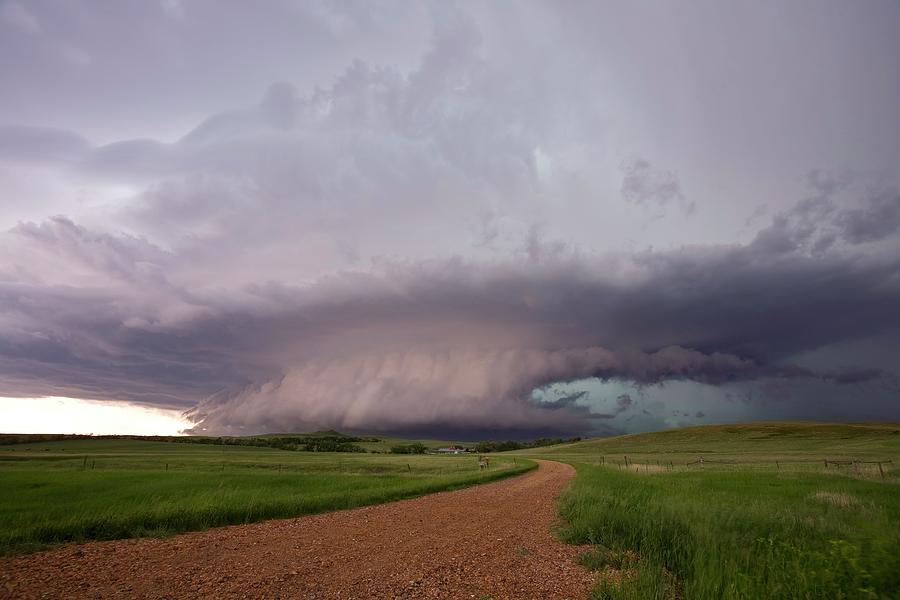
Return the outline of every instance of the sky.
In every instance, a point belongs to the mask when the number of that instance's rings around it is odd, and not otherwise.
[[[328,429],[471,438],[617,434],[707,423],[761,420],[900,421],[900,4],[894,1],[466,2],[128,0],[0,1],[0,431],[240,434]]]

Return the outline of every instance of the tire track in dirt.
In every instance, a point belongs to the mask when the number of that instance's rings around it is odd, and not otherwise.
[[[357,509],[188,533],[165,539],[140,539],[70,545],[44,552],[0,560],[0,594],[15,598],[168,598],[415,599],[426,598],[481,599],[571,599],[587,597],[594,576],[573,561],[582,548],[561,543],[550,532],[556,518],[555,498],[575,472],[570,465],[539,460],[539,468],[523,475],[465,489]]]

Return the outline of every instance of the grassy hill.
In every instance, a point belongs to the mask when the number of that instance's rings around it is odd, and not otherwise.
[[[804,422],[760,422],[757,423],[701,426],[665,431],[586,440],[571,444],[521,451],[516,454],[544,456],[564,461],[594,463],[605,461],[622,461],[627,454],[630,461],[641,462],[672,461],[677,464],[695,461],[699,458],[747,463],[780,461],[787,462],[820,462],[826,458],[830,460],[880,460],[891,459],[900,463],[900,424],[843,424]]]
[[[565,461],[575,465],[578,475],[561,499],[560,512],[566,525],[559,534],[568,541],[594,547],[582,557],[583,564],[600,572],[592,598],[607,600],[695,600],[798,599],[803,598],[900,599],[900,424],[832,424],[801,422],[771,422],[700,427],[588,440],[566,445],[520,451],[515,454]],[[894,460],[881,470],[874,464],[825,466],[823,460]]]

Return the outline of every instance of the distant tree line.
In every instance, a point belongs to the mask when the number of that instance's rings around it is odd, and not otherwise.
[[[340,434],[329,434],[319,435],[252,436],[247,437],[171,436],[160,436],[160,441],[169,441],[179,443],[267,447],[291,451],[318,452],[343,452],[366,453],[365,449],[357,443],[362,442],[378,442],[380,438],[347,436]],[[153,439],[148,436],[140,439]]]
[[[101,435],[95,436],[75,434],[0,434],[0,445],[57,441],[79,439],[127,439],[176,443],[233,446],[266,447],[291,451],[316,452],[344,452],[365,453],[366,449],[358,444],[365,442],[381,442],[379,437],[359,437],[346,435],[333,431],[325,431],[308,434],[291,435],[231,436],[150,436],[124,435]],[[528,442],[506,441],[484,441],[475,444],[468,449],[478,453],[498,452],[547,446],[580,441],[580,436],[571,438],[543,438]],[[391,447],[389,452],[393,454],[425,454],[429,449],[420,441],[407,444],[398,444]]]
[[[0,434],[0,445],[7,445],[23,443],[33,443],[82,439],[125,439],[190,444],[266,447],[292,451],[321,452],[348,452],[365,453],[366,449],[359,445],[360,442],[379,442],[380,438],[347,436],[336,432],[324,432],[307,435],[286,435],[235,437],[231,436],[148,436],[126,435],[100,435],[96,436],[73,434]]]
[[[548,446],[566,443],[572,443],[580,441],[581,437],[574,437],[570,438],[541,438],[530,442],[506,441],[490,441],[478,442],[473,446],[473,450],[478,453],[485,453],[509,451]]]
[[[0,445],[8,445],[24,443],[32,443],[56,441],[61,441],[93,437],[93,436],[77,434],[0,434]]]
[[[414,443],[403,445],[395,445],[390,448],[390,453],[395,454],[425,454],[427,449],[425,445],[420,442],[414,442]]]

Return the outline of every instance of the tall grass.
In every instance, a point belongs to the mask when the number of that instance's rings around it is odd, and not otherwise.
[[[594,550],[583,557],[586,565],[607,570],[594,592],[596,599],[813,599],[900,598],[900,486],[823,474],[716,471],[663,473],[642,475],[597,466],[577,465],[578,477],[563,497],[559,509],[569,525],[561,534],[569,542],[594,544]]]

